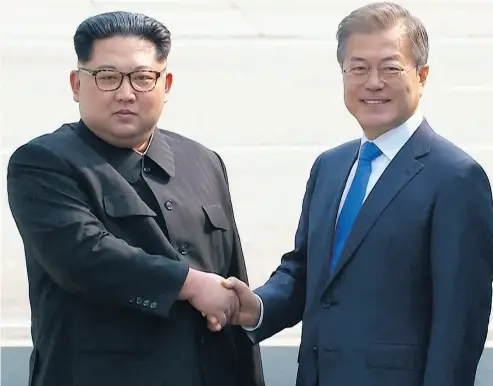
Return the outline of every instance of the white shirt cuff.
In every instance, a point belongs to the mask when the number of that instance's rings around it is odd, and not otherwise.
[[[256,293],[255,295],[259,299],[260,305],[260,314],[258,322],[256,326],[254,327],[246,327],[242,326],[243,329],[247,331],[253,331],[257,329],[261,326],[263,319],[264,308],[262,300]]]

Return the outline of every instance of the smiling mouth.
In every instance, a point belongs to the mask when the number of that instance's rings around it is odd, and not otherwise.
[[[380,105],[385,104],[391,101],[389,100],[391,99],[363,99],[360,101],[367,105]]]

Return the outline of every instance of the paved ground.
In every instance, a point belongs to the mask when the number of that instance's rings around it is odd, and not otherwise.
[[[297,365],[296,361],[297,351],[297,347],[282,347],[264,346],[262,349],[262,357],[266,386],[289,386],[293,385],[296,378]],[[0,375],[0,386],[27,386],[27,368],[30,352],[30,348],[4,348],[1,353],[2,359],[2,371]],[[493,349],[489,349],[485,354],[481,363],[476,380],[475,386],[490,386],[493,378],[493,371],[484,364],[489,363],[493,363]]]
[[[261,285],[278,263],[282,253],[291,248],[305,184],[311,164],[321,150],[358,135],[358,127],[343,105],[340,73],[335,58],[335,33],[338,21],[349,11],[366,1],[286,0],[158,0],[152,1],[18,0],[11,4],[8,12],[0,12],[1,66],[0,113],[2,173],[12,149],[36,135],[51,131],[65,121],[77,119],[77,106],[71,100],[67,74],[76,64],[71,41],[76,26],[84,17],[107,10],[121,9],[142,11],[165,22],[174,34],[169,69],[175,74],[175,84],[161,125],[198,140],[220,151],[228,166],[236,212],[253,286]],[[493,4],[490,0],[441,0],[423,1],[399,1],[417,13],[428,27],[431,41],[430,77],[423,101],[423,111],[437,131],[464,147],[483,164],[489,175],[493,178],[493,134],[491,130],[490,102],[493,98],[493,78],[489,65],[493,57],[493,27],[491,23]],[[4,179],[2,174],[0,212],[2,221],[1,286],[1,343],[5,346],[29,345],[27,289],[22,247],[6,203]],[[269,340],[266,345],[297,345],[299,338],[298,327]]]

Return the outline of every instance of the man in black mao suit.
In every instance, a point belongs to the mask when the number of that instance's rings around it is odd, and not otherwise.
[[[25,247],[32,318],[33,349],[29,369],[31,386],[263,386],[263,377],[258,346],[252,345],[240,327],[224,326],[238,302],[236,293],[220,285],[221,278],[232,275],[246,282],[247,273],[233,213],[224,164],[216,153],[193,141],[174,133],[155,128],[172,84],[172,76],[166,69],[170,40],[169,32],[161,23],[143,15],[121,12],[93,16],[80,25],[74,38],[79,67],[69,75],[74,99],[80,105],[81,121],[65,124],[54,132],[34,139],[16,150],[8,164],[8,196],[11,210]],[[220,332],[209,331],[204,314],[218,318],[224,327]]]

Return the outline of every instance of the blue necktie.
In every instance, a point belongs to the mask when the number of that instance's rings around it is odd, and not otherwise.
[[[369,179],[372,169],[371,162],[383,153],[373,142],[365,142],[361,148],[359,156],[358,164],[354,178],[340,213],[336,227],[332,258],[331,269],[333,271],[337,264],[342,250],[353,224],[363,203]]]

